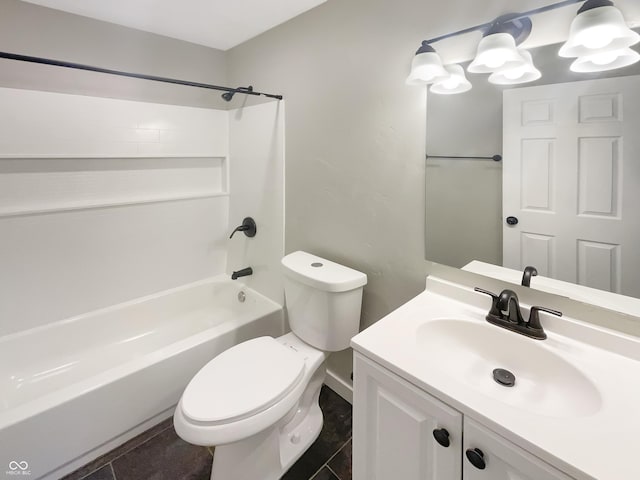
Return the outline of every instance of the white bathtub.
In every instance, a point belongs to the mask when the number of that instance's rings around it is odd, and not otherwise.
[[[239,342],[261,335],[281,336],[284,326],[282,307],[257,293],[221,276],[163,292],[42,327],[0,338],[0,474],[25,478],[21,469],[27,463],[28,478],[56,479],[100,455],[170,415],[188,381],[211,358]],[[242,304],[237,298],[242,289],[247,299]]]

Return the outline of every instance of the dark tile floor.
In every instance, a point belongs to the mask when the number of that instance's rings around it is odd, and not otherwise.
[[[172,427],[172,420],[168,419],[87,465],[64,477],[63,480],[206,480],[210,478],[213,450],[188,444],[179,438]],[[320,406],[323,412],[324,422],[323,428],[318,438],[284,476],[282,480],[351,480],[351,450],[352,416],[351,405],[330,389],[324,385],[320,395]]]

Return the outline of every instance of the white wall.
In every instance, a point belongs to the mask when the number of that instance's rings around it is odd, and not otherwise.
[[[227,266],[227,273],[251,266],[254,272],[252,276],[240,279],[246,284],[280,304],[284,303],[282,278],[280,261],[284,253],[284,152],[285,101],[279,101],[230,111],[230,229],[241,224],[244,217],[251,216],[257,223],[257,235],[251,239],[238,231],[229,242],[229,254]]]
[[[33,91],[1,88],[0,93],[0,280],[0,335],[19,331],[224,272],[226,264],[229,200],[227,163],[228,149],[228,114],[224,111]]]

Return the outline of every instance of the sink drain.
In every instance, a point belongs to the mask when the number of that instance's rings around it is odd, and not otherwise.
[[[509,371],[505,369],[499,368],[493,369],[493,379],[499,384],[503,386],[510,387],[514,386],[516,380],[514,375]]]

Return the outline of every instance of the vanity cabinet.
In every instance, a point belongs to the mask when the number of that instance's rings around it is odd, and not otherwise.
[[[572,480],[571,478],[439,400],[362,355],[354,353],[353,451],[353,480]]]
[[[464,457],[462,461],[462,479],[467,480],[573,480],[573,479],[512,443],[469,418],[465,415],[463,425],[463,445]],[[485,469],[477,469],[467,457],[467,452],[476,450],[477,448],[482,452],[482,459],[485,464]]]
[[[353,457],[352,472],[354,480],[435,480],[460,479],[462,470],[460,459],[462,454],[462,414],[364,357],[356,354],[354,366],[353,443]],[[434,439],[433,430],[440,430],[445,439],[446,435],[442,428],[448,433],[449,447],[442,446]]]

